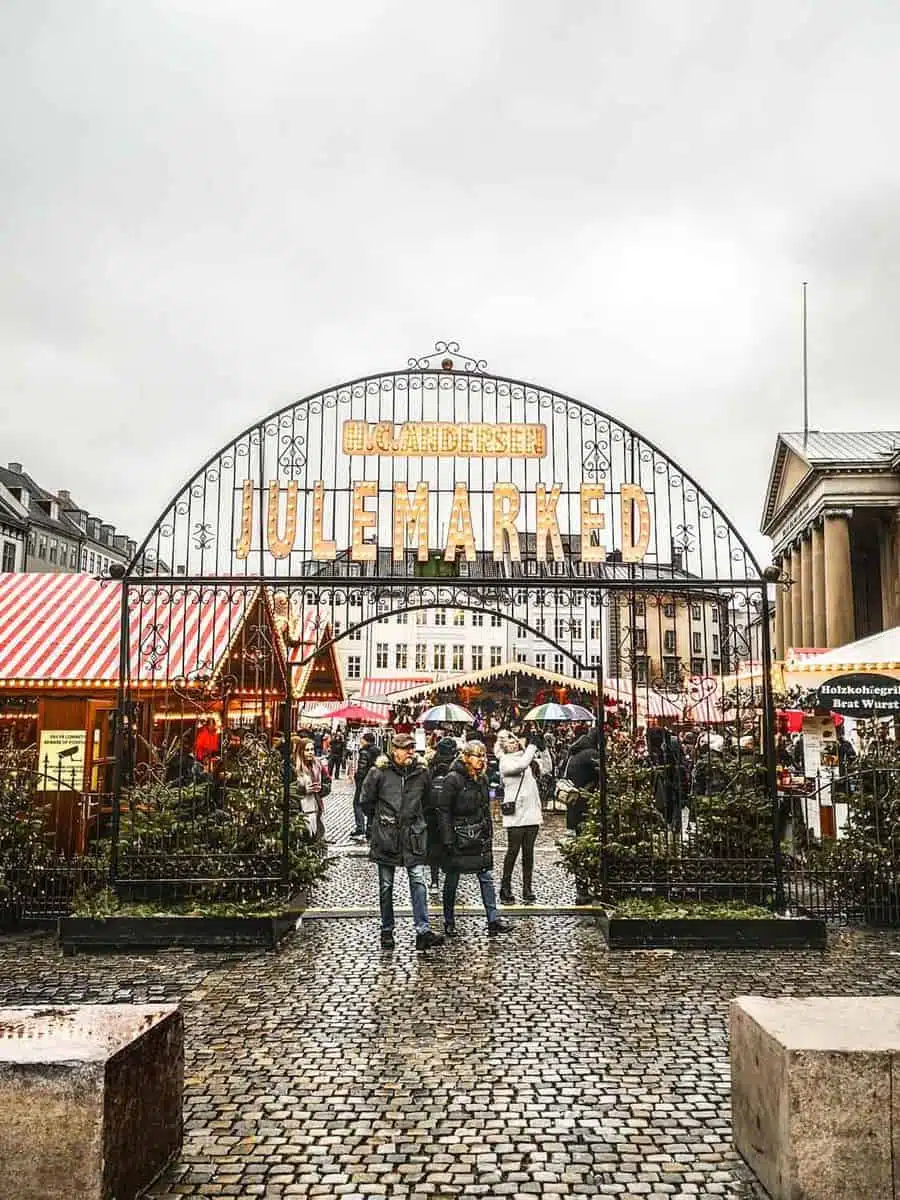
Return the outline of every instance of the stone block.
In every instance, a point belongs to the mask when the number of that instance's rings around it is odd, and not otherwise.
[[[183,1017],[178,1007],[122,1004],[0,1009],[0,1200],[130,1200],[142,1192],[180,1149],[182,1136],[183,1062]]]
[[[775,1200],[894,1200],[900,1169],[895,1169],[895,1153],[900,1150],[900,1090],[900,1073],[900,997],[763,998],[742,996],[732,1002],[730,1017],[733,1144]]]

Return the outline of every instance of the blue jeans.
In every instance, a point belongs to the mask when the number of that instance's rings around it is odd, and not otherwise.
[[[415,931],[419,934],[427,932],[429,928],[427,890],[424,864],[406,868],[408,879]],[[393,895],[395,867],[378,863],[378,870],[380,914],[382,932],[393,931],[395,921],[394,916]]]
[[[491,870],[487,869],[477,873],[482,898],[489,923],[494,922],[498,916],[495,887]],[[443,915],[445,923],[451,925],[455,923],[455,916],[454,912],[456,895],[460,877],[460,871],[446,871],[443,892]]]
[[[365,834],[367,826],[366,818],[361,806],[361,794],[362,786],[361,783],[356,785],[354,794],[353,807],[355,826],[354,833],[361,834]]]

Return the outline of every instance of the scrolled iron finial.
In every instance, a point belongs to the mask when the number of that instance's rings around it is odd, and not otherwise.
[[[447,371],[462,371],[472,373],[484,374],[487,369],[487,360],[473,357],[461,352],[459,342],[455,340],[437,340],[434,345],[434,350],[427,355],[410,357],[407,361],[408,369],[413,370],[428,370],[441,369]]]

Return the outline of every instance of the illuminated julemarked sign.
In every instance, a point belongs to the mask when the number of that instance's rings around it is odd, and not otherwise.
[[[409,422],[398,427],[391,422],[344,421],[341,444],[346,454],[390,457],[541,458],[547,451],[547,431],[544,425],[512,424],[497,426],[471,423]],[[411,497],[409,485],[400,481],[393,484],[391,523],[392,561],[401,563],[411,542],[420,563],[429,560],[430,489],[428,482],[420,481]],[[491,552],[493,561],[522,560],[520,520],[523,508],[523,491],[513,482],[494,482],[491,491]],[[283,482],[276,479],[267,483],[266,548],[275,560],[289,557],[297,542],[299,486],[295,480]],[[623,563],[641,562],[650,546],[651,522],[649,499],[642,487],[626,482],[619,487],[619,546]],[[530,494],[534,509],[535,559],[542,562],[562,562],[567,559],[558,512],[564,485],[537,483]],[[350,560],[373,563],[377,558],[378,501],[378,483],[368,480],[351,484]],[[601,537],[606,530],[606,486],[602,481],[579,485],[579,561],[592,563],[605,561],[607,551]],[[444,561],[477,561],[478,547],[475,540],[468,485],[458,481],[454,487],[444,550]],[[326,483],[317,479],[312,487],[311,550],[314,561],[331,561],[337,559],[337,543],[324,534]],[[243,483],[240,516],[241,532],[234,551],[238,560],[250,555],[255,524],[255,485],[251,479]],[[282,531],[282,492],[286,493]]]

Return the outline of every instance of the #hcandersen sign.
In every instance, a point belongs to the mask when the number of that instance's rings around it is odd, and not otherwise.
[[[545,425],[415,422],[395,426],[392,422],[347,420],[342,428],[342,447],[346,455],[486,459],[495,458],[541,459],[547,451],[547,431]],[[413,484],[393,482],[390,524],[393,561],[403,562],[408,544],[416,549],[418,562],[429,561],[430,483],[423,481]],[[494,482],[489,492],[491,553],[494,560],[520,561],[523,512],[523,491],[513,482]],[[286,558],[294,551],[298,529],[298,481],[275,480],[268,483],[265,526],[267,550],[276,559]],[[641,486],[624,482],[619,488],[621,557],[624,562],[642,561],[650,544],[651,519],[648,497]],[[376,562],[378,547],[372,536],[379,528],[378,483],[366,480],[351,484],[350,559],[359,562]],[[539,561],[565,561],[558,511],[563,485],[537,483],[530,492],[534,514],[535,558]],[[604,482],[581,483],[578,498],[580,561],[599,562],[607,557],[602,538],[606,525],[606,488]],[[468,485],[459,481],[454,487],[444,549],[445,561],[455,561],[461,554],[468,563],[477,559]],[[325,534],[326,482],[318,480],[312,486],[311,557],[320,562],[337,558],[337,544]],[[239,538],[234,552],[239,560],[248,558],[260,515],[254,511],[255,485],[248,479],[242,489]]]

